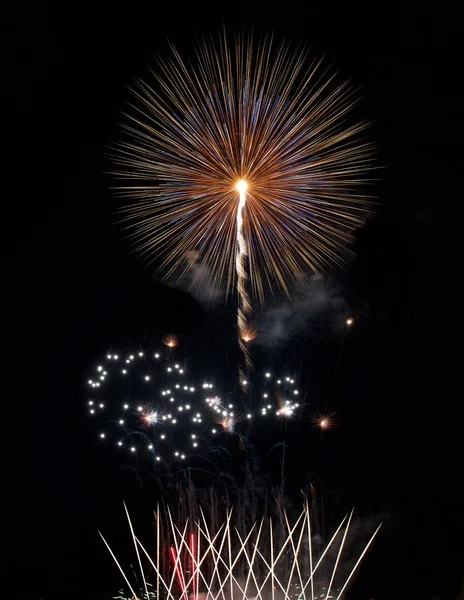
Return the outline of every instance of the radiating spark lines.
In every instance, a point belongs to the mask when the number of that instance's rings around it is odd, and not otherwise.
[[[199,265],[210,270],[213,286],[225,283],[228,293],[236,284],[238,342],[242,355],[239,377],[253,366],[243,334],[252,308],[246,282],[263,304],[266,290],[280,289],[288,293],[290,282],[343,263],[342,255],[354,229],[363,223],[370,204],[360,190],[364,174],[372,168],[370,145],[358,139],[366,123],[349,124],[347,116],[356,103],[354,92],[346,83],[337,84],[334,77],[322,68],[322,61],[308,62],[306,51],[286,45],[276,46],[268,35],[257,42],[252,36],[236,36],[232,43],[224,33],[217,44],[211,39],[199,45],[194,60],[184,61],[173,47],[171,58],[159,61],[152,85],[140,81],[134,93],[140,106],[130,109],[125,127],[128,138],[117,146],[113,158],[119,169],[116,175],[125,180],[116,188],[129,202],[123,219],[131,230],[140,252],[154,260],[167,279],[175,274],[181,279],[192,266],[192,252],[198,257]]]
[[[193,250],[198,255],[200,264],[209,267],[213,284],[225,284],[228,291],[234,288],[246,253],[251,294],[263,301],[266,289],[287,291],[292,281],[343,263],[343,253],[354,229],[362,224],[369,209],[369,202],[362,188],[366,174],[372,167],[372,146],[360,139],[367,123],[350,121],[349,114],[357,103],[356,92],[345,82],[341,82],[323,66],[323,60],[309,60],[307,50],[274,43],[271,36],[236,35],[232,40],[225,34],[217,41],[211,38],[199,44],[193,56],[186,60],[173,47],[170,59],[159,60],[151,82],[139,82],[134,92],[135,102],[127,112],[126,137],[114,150],[112,155],[120,180],[116,189],[127,202],[123,217],[141,254],[154,262],[165,277],[182,276],[191,266],[185,255]]]
[[[342,558],[352,521],[353,511],[343,519],[328,543],[323,549],[313,549],[310,511],[307,505],[292,525],[286,513],[282,514],[280,531],[271,520],[263,519],[244,532],[231,525],[232,510],[228,512],[225,521],[213,532],[208,525],[205,515],[201,512],[198,521],[188,520],[181,524],[176,524],[168,511],[169,531],[165,532],[165,541],[157,539],[157,554],[155,562],[134,534],[130,518],[127,514],[144,586],[145,598],[149,597],[148,586],[140,556],[140,549],[155,574],[157,597],[172,600],[243,600],[248,598],[258,600],[313,600],[317,598],[341,600],[361,561],[370,547],[381,526],[377,527],[355,561],[342,568]],[[102,537],[134,597],[134,590],[106,540]],[[166,552],[170,559],[165,573],[160,567],[160,552]],[[159,511],[155,514],[158,524],[161,517]],[[157,525],[157,536],[161,532]]]

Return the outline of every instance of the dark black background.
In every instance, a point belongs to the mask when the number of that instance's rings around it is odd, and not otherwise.
[[[157,51],[165,49],[165,37],[187,52],[195,34],[251,24],[309,43],[362,87],[364,115],[375,122],[370,134],[379,147],[379,162],[386,166],[375,189],[381,203],[378,213],[359,234],[354,265],[345,284],[347,293],[370,308],[352,334],[341,377],[355,398],[345,398],[345,422],[316,463],[320,476],[363,511],[390,515],[385,531],[364,566],[352,598],[456,598],[462,573],[463,522],[461,416],[461,236],[462,98],[459,94],[462,32],[457,14],[411,12],[323,9],[311,4],[252,7],[246,3],[219,7],[125,3],[120,6],[99,3],[92,7],[68,4],[66,9],[22,6],[5,23],[2,57],[2,133],[4,155],[2,185],[2,310],[4,338],[3,379],[5,494],[11,507],[3,513],[3,529],[11,533],[15,543],[4,548],[14,566],[7,579],[15,588],[12,598],[94,598],[117,589],[119,578],[95,531],[122,529],[121,499],[129,497],[142,513],[151,507],[115,469],[108,455],[97,452],[81,410],[83,373],[90,360],[116,338],[153,337],[171,329],[187,333],[203,326],[203,310],[186,294],[161,287],[132,255],[114,224],[114,201],[109,194],[103,155],[105,144],[117,137],[119,112],[128,96],[126,86],[143,73]]]

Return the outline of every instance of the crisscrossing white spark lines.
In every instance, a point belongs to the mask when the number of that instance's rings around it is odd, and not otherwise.
[[[168,512],[168,530],[161,535],[159,510],[156,516],[156,552],[154,556],[145,549],[134,533],[131,521],[126,509],[143,585],[139,594],[143,599],[152,597],[174,600],[289,600],[342,599],[361,561],[370,547],[380,527],[376,529],[348,569],[342,567],[342,558],[354,511],[345,516],[328,543],[321,549],[313,548],[312,522],[309,510],[306,506],[296,521],[291,523],[286,513],[275,523],[270,519],[262,519],[243,532],[232,525],[232,511],[228,512],[225,522],[213,531],[202,512],[198,521],[175,522]],[[135,599],[137,594],[105,538],[102,537],[125,580],[126,584]],[[154,583],[148,582],[144,574],[144,562],[154,574]]]

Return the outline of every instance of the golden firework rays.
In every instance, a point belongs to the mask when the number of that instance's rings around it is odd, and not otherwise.
[[[117,165],[118,190],[125,200],[124,219],[141,254],[154,261],[164,277],[183,276],[192,263],[185,257],[195,251],[200,265],[208,266],[213,284],[224,284],[229,291],[237,282],[236,258],[238,253],[237,210],[240,197],[247,197],[243,212],[243,237],[246,241],[246,264],[251,294],[262,300],[266,290],[287,290],[292,281],[343,263],[344,250],[355,228],[363,223],[370,205],[363,190],[364,176],[372,167],[372,146],[361,139],[367,123],[354,121],[350,114],[358,99],[352,87],[327,71],[320,60],[310,60],[307,51],[289,44],[277,45],[269,35],[257,40],[253,35],[230,38],[225,34],[216,41],[211,38],[200,43],[190,57],[183,59],[173,47],[171,57],[159,61],[151,82],[140,81],[134,90],[135,102],[127,112],[126,137],[114,150],[112,156]]]

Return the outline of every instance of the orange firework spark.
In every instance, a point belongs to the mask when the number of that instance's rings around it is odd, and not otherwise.
[[[163,337],[163,344],[170,348],[172,348],[176,347],[178,343],[178,338],[174,335],[170,334]]]
[[[315,424],[319,428],[320,428],[322,432],[336,428],[338,424],[338,417],[337,413],[332,413],[322,414],[316,411],[311,418],[311,422]]]
[[[254,340],[256,337],[258,332],[256,328],[252,326],[248,325],[241,331],[241,339],[245,342],[247,343]]]
[[[158,61],[153,83],[139,82],[134,91],[138,106],[131,108],[125,128],[128,137],[115,150],[113,157],[118,166],[118,176],[124,180],[117,189],[128,203],[124,216],[142,255],[154,260],[166,279],[176,273],[180,278],[192,265],[185,257],[192,251],[197,253],[200,265],[209,267],[213,284],[224,282],[229,290],[236,284],[240,300],[240,320],[243,327],[250,312],[245,280],[249,279],[252,294],[263,301],[266,289],[286,291],[293,280],[344,262],[342,256],[354,229],[364,222],[370,203],[361,189],[364,175],[373,168],[371,145],[359,139],[367,123],[350,122],[349,113],[357,102],[356,94],[347,82],[340,82],[322,66],[322,60],[308,60],[307,51],[287,44],[277,46],[268,35],[257,41],[253,36],[237,36],[230,41],[225,33],[217,43],[211,39],[200,42],[193,60],[184,60],[173,47],[171,58]]]

